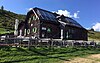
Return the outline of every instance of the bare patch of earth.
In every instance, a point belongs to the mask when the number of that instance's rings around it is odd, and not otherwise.
[[[91,55],[83,58],[84,57],[77,57],[69,61],[64,61],[64,63],[100,63],[100,54],[93,54],[95,55]]]

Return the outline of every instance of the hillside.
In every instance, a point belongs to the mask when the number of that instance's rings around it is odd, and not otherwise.
[[[0,29],[1,31],[10,30],[14,30],[14,27],[15,19],[19,19],[19,21],[24,21],[25,19],[25,15],[18,14],[5,10],[1,10],[0,8]]]
[[[100,32],[94,31],[90,31],[89,29],[88,34],[88,40],[100,41]]]

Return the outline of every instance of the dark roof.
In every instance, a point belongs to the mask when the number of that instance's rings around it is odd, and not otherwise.
[[[45,10],[35,7],[35,8],[32,9],[36,12],[36,13],[39,18],[40,19],[44,21],[53,22],[60,22],[58,21],[60,18],[61,21],[66,23],[66,25],[75,26],[76,27],[83,28],[78,22],[73,19],[69,17],[63,16],[65,15],[61,15],[54,13],[53,13],[49,11]],[[33,11],[31,10],[27,13],[31,14]],[[59,16],[59,17],[58,18],[58,16]]]
[[[71,18],[67,17],[64,19],[69,22],[71,24],[77,27],[83,28],[80,24]]]
[[[34,8],[36,13],[38,14],[39,18],[47,21],[52,21],[57,22],[56,16],[51,12],[38,8]]]
[[[59,15],[57,19],[61,21],[66,23],[66,25],[77,26],[75,27],[83,28],[80,24],[73,19],[68,17],[66,17],[63,15],[60,16]]]

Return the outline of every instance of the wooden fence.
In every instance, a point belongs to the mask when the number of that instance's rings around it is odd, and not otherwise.
[[[100,43],[97,43],[93,41],[82,41],[68,40],[63,40],[55,39],[57,40],[49,39],[39,39],[25,38],[1,38],[0,42],[0,46],[6,46],[19,47],[33,47],[31,46],[36,47],[62,47],[75,46],[75,47],[78,46],[86,47],[90,46],[94,47],[100,47],[99,44],[100,46]]]

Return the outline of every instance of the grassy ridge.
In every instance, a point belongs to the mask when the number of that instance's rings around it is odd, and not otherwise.
[[[39,48],[32,48],[34,47],[30,48],[30,50],[26,48],[17,48],[5,47],[1,47],[0,50],[0,62],[5,63],[24,63],[22,62],[27,63],[60,63],[64,61],[71,61],[68,59],[72,59],[74,57],[78,57],[82,56],[80,57],[85,56],[91,54],[95,54],[100,53],[100,49],[97,48],[97,49],[89,47],[87,48],[78,47],[77,49],[77,47],[73,47],[61,48],[47,48],[41,47],[43,48],[37,47]]]
[[[100,41],[100,32],[94,31],[88,31],[88,38],[89,40]]]
[[[19,19],[20,21],[24,21],[25,19],[25,15],[18,14],[5,10],[1,10],[0,8],[0,28],[6,29],[13,30],[14,28],[15,19]]]
[[[13,30],[9,30],[9,32],[6,30],[8,29],[0,28],[0,34],[2,34],[14,32]]]

